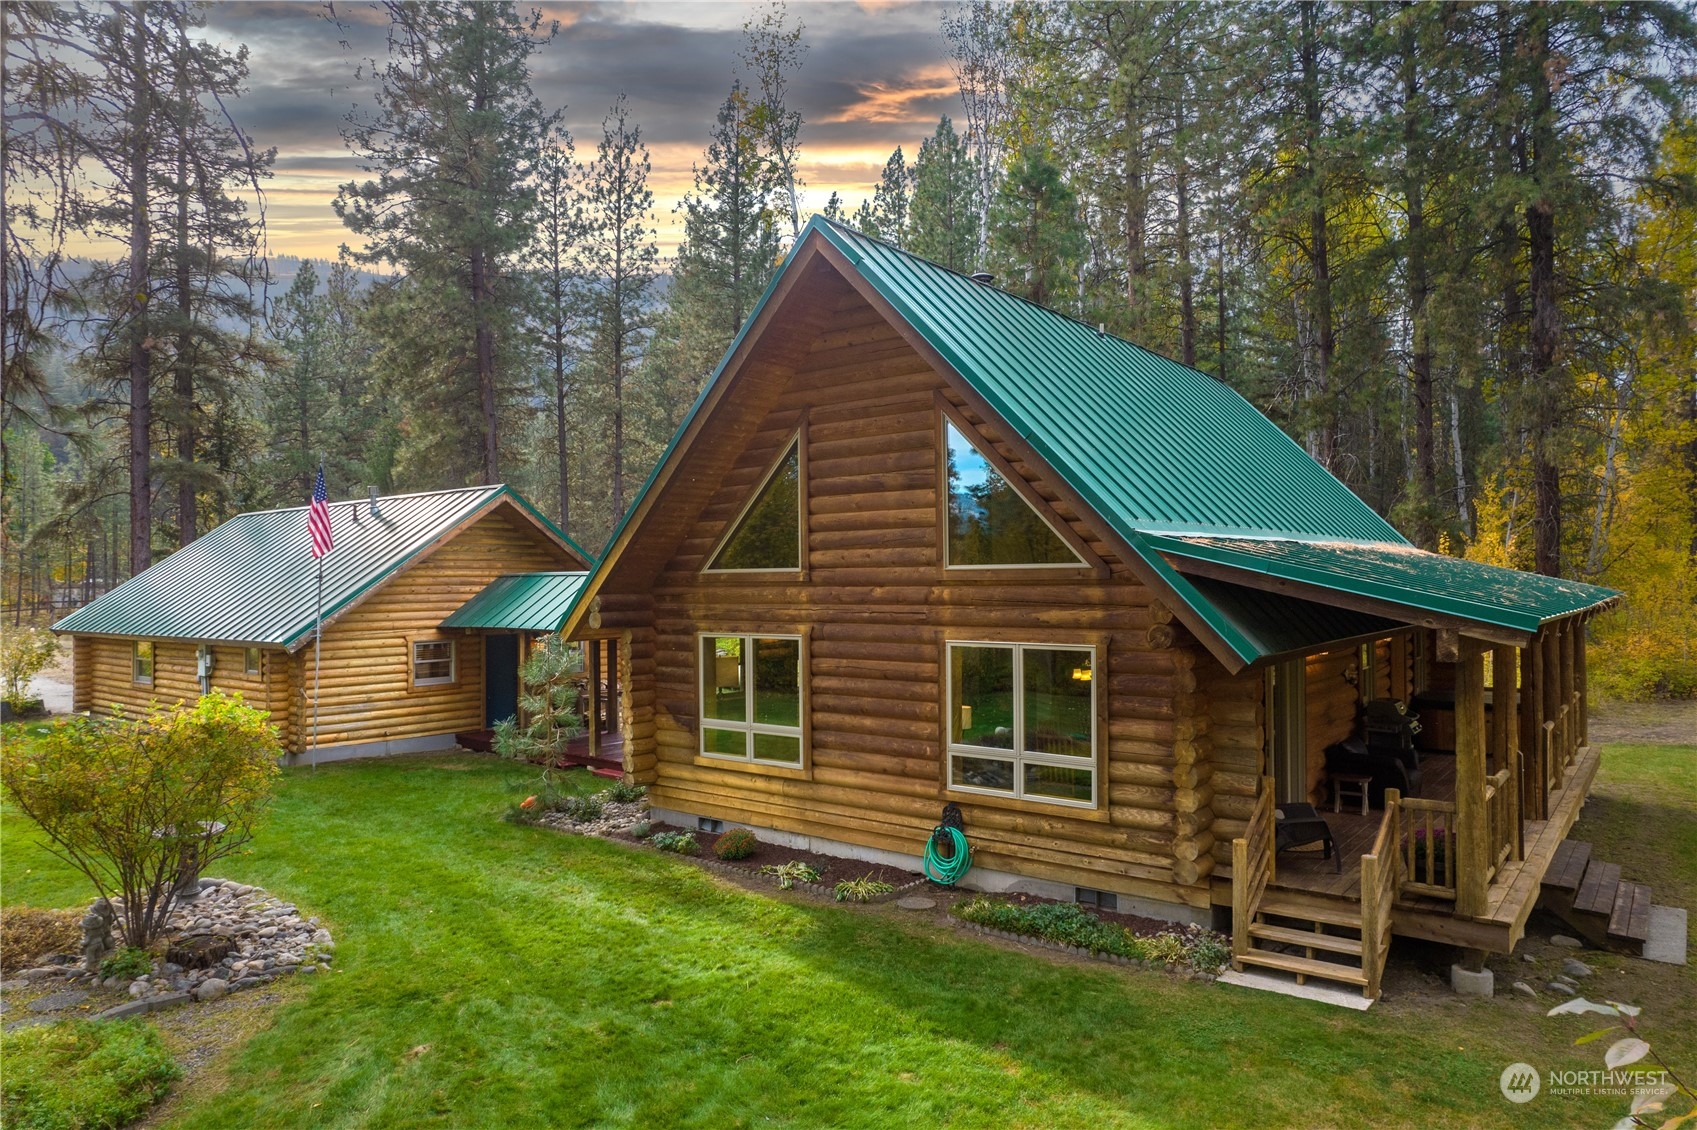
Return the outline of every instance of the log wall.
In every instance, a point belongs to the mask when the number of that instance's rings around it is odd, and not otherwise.
[[[867,305],[852,295],[839,302],[802,363],[760,403],[752,438],[674,546],[652,587],[621,592],[618,570],[604,586],[601,625],[626,628],[631,666],[627,767],[660,807],[916,855],[948,800],[960,803],[979,866],[1058,882],[1205,906],[1215,843],[1209,709],[1194,672],[1203,653],[1191,642],[1178,642],[1171,614],[1044,480]],[[1106,663],[1098,669],[1098,807],[1088,809],[959,793],[947,789],[943,740],[945,640],[984,639],[1101,646]],[[951,406],[1099,560],[1077,569],[951,573],[942,567],[940,439],[943,401]],[[739,765],[699,757],[698,631],[802,633],[805,637],[808,744],[802,770]],[[786,574],[707,575],[700,568],[797,429],[802,430],[806,509],[804,569]]]
[[[497,508],[457,531],[433,551],[391,577],[365,601],[325,627],[319,701],[319,746],[326,747],[446,734],[484,728],[482,637],[472,634],[457,634],[456,679],[451,685],[411,686],[411,641],[451,637],[436,625],[501,573],[571,569],[575,563],[533,529]],[[199,696],[195,642],[156,641],[153,685],[137,685],[131,677],[132,640],[78,637],[75,643],[76,682],[88,681],[90,706],[101,711],[117,704],[134,713],[154,703],[194,702]],[[301,752],[310,741],[312,719],[313,657],[310,644],[295,653],[266,648],[260,676],[245,675],[243,648],[217,646],[213,686],[241,694],[249,704],[269,711],[286,750]]]

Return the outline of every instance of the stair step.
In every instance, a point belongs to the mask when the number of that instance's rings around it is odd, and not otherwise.
[[[1587,867],[1574,900],[1574,909],[1579,912],[1608,916],[1612,911],[1615,898],[1615,891],[1621,880],[1621,867],[1615,864],[1592,860]]]
[[[1358,986],[1364,986],[1368,983],[1364,971],[1359,967],[1261,950],[1251,950],[1246,953],[1234,955],[1234,959],[1242,963],[1278,969],[1301,975],[1321,978]]]
[[[1550,865],[1542,881],[1544,887],[1573,892],[1578,890],[1591,855],[1592,845],[1580,841],[1564,840],[1555,851]]]
[[[1648,938],[1651,889],[1647,885],[1629,882],[1619,882],[1615,889],[1608,931],[1609,938],[1642,943]]]
[[[1362,951],[1362,944],[1360,938],[1348,938],[1304,930],[1275,926],[1264,923],[1252,923],[1248,930],[1252,937],[1294,946],[1310,947],[1360,958]]]
[[[1268,891],[1264,895],[1258,908],[1259,913],[1353,928],[1359,930],[1361,926],[1360,908],[1358,903],[1328,902],[1282,892]]]

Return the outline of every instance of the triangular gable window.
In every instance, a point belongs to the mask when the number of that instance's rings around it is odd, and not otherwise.
[[[952,567],[994,567],[1086,564],[1034,508],[1007,480],[952,421],[946,421],[948,456],[948,564]]]
[[[755,499],[707,566],[708,571],[739,571],[758,570],[799,571],[801,554],[800,523],[799,435],[768,476]]]

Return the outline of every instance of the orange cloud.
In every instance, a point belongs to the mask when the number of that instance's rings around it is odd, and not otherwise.
[[[946,63],[936,63],[900,79],[889,82],[871,82],[857,85],[858,101],[846,106],[834,116],[822,120],[826,123],[862,122],[883,123],[907,123],[929,120],[930,110],[920,110],[918,104],[952,96],[957,92],[957,83],[952,71]]]

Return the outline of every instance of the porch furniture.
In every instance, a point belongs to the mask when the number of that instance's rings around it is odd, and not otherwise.
[[[1421,797],[1422,773],[1417,763],[1412,766],[1396,754],[1388,752],[1375,752],[1359,739],[1351,738],[1334,744],[1325,750],[1325,764],[1328,777],[1349,774],[1370,776],[1370,804],[1382,807],[1384,789],[1397,788],[1403,796]],[[1418,757],[1410,751],[1409,758]]]
[[[1274,809],[1275,827],[1275,855],[1290,848],[1320,842],[1323,846],[1323,859],[1333,859],[1335,870],[1341,873],[1341,856],[1336,852],[1334,840],[1330,827],[1312,804],[1292,802],[1281,805]]]
[[[1341,804],[1346,797],[1353,803],[1359,801],[1361,815],[1367,815],[1369,808],[1369,795],[1372,778],[1370,774],[1338,773],[1329,776],[1332,788],[1334,812],[1341,812]]]

